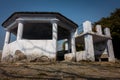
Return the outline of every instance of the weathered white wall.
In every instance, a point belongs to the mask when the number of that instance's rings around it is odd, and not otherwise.
[[[95,61],[94,52],[93,38],[93,36],[89,34],[86,34],[84,37],[85,46],[85,50],[86,54],[85,52],[86,56],[86,57],[88,60]],[[83,24],[83,29],[84,33],[92,32],[92,23],[89,21],[85,21]]]
[[[55,51],[54,48],[55,50],[53,43],[53,41],[51,40],[19,40],[17,41],[16,41],[6,45],[4,49],[2,57],[4,57],[10,54],[14,56],[16,50],[20,50],[26,55],[27,55],[28,58],[32,58],[33,59],[37,57],[39,57],[43,55],[45,55],[49,57],[50,58],[55,58],[56,56],[56,52],[53,51]]]
[[[85,53],[87,52],[83,51],[78,51],[80,52],[76,52],[76,61],[87,60],[86,58],[86,54]]]
[[[77,63],[78,62],[83,60],[87,60],[86,56],[86,52],[84,51],[80,51],[75,53],[77,54],[75,55]],[[65,53],[64,59],[67,61],[72,61],[74,58],[74,54],[70,53],[66,54]]]

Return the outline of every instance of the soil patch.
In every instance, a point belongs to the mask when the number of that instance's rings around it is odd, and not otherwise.
[[[24,63],[20,62],[12,63],[0,63],[0,80],[42,80],[40,79],[45,80],[119,80],[120,78],[120,65],[119,61],[118,63],[100,62],[67,62],[63,61],[61,62],[38,62]]]

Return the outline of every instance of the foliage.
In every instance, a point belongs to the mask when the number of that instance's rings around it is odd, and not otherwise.
[[[111,14],[109,17],[104,18],[104,17],[100,20],[97,22],[95,22],[95,24],[99,24],[102,25],[103,28],[108,27],[109,27],[111,31],[112,37],[115,37],[120,38],[120,9],[115,9],[117,10],[112,13]]]

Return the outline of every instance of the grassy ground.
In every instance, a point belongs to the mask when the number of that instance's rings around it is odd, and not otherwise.
[[[63,61],[59,62],[35,62],[27,63],[23,62],[9,63],[1,63],[0,61],[0,80],[120,80],[120,61],[116,62],[118,63],[101,62],[68,62]]]
[[[15,63],[0,63],[0,80],[120,80],[120,63],[116,63],[102,62],[103,63],[97,62],[67,62],[64,61],[60,62],[47,62],[41,63],[43,62],[26,63],[19,62]]]

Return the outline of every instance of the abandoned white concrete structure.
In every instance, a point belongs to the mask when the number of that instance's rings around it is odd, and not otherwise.
[[[105,35],[102,34],[102,30],[100,25],[97,25],[97,33],[92,32],[92,29],[91,22],[87,21],[83,23],[83,33],[79,34],[77,33],[78,29],[78,25],[72,21],[65,17],[59,13],[53,12],[17,12],[13,14],[2,24],[6,31],[5,41],[2,54],[2,61],[9,61],[13,60],[22,56],[24,56],[23,60],[24,59],[26,59],[29,61],[35,60],[35,59],[44,57],[45,58],[47,57],[48,60],[57,60],[57,49],[58,43],[56,42],[63,39],[67,39],[68,41],[68,50],[67,54],[63,54],[65,55],[64,59],[67,60],[77,60],[75,61],[86,60],[95,61],[95,58],[97,58],[101,61],[101,57],[95,55],[99,55],[106,54],[108,59],[113,62],[115,61],[114,55],[111,38],[110,32],[108,28],[105,29]],[[83,51],[76,52],[76,44],[84,44],[85,50]],[[15,36],[16,34],[16,41],[10,43],[10,38],[12,32]],[[96,50],[95,48],[105,48],[101,50]],[[19,53],[21,54],[17,54],[17,52]]]
[[[15,53],[18,49],[19,50],[26,55],[28,60],[32,60],[36,58],[37,57],[46,56],[50,59],[56,59],[57,49],[57,41],[63,39],[69,39],[70,43],[69,44],[69,49],[71,49],[72,53],[75,54],[75,35],[74,35],[77,28],[77,24],[76,24],[70,20],[58,13],[48,12],[16,12],[6,20],[3,24],[4,28],[5,28],[6,32],[5,42],[2,57],[3,62],[9,54],[14,57],[15,57]],[[17,38],[15,42],[9,43],[10,37],[10,33],[12,33],[17,36]]]
[[[101,25],[96,25],[96,32],[93,32],[92,29],[92,25],[90,21],[85,21],[83,24],[83,31],[82,33],[77,35],[76,38],[76,44],[84,44],[85,49],[84,50],[84,51],[77,52],[76,55],[77,61],[84,60],[88,60],[95,61],[95,59],[99,59],[97,60],[101,61],[101,59],[108,59],[108,61],[113,62],[115,62],[114,52],[113,49],[112,40],[109,28],[105,28],[104,31],[104,35],[102,31]]]

